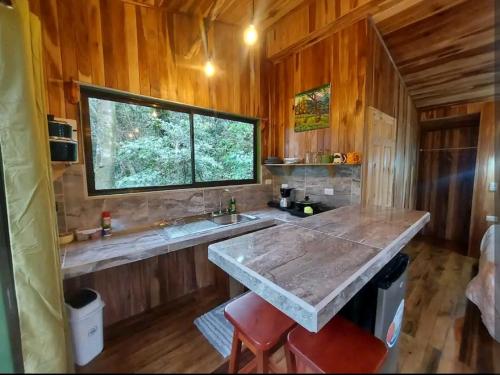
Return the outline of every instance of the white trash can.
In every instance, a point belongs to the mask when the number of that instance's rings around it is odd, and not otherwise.
[[[103,349],[103,312],[104,304],[98,292],[91,289],[82,289],[65,300],[72,333],[72,338],[74,357],[75,363],[80,366],[84,366],[97,356]]]

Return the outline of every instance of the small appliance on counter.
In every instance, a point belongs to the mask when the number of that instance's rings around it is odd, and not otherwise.
[[[283,186],[280,188],[280,192],[281,198],[279,204],[280,208],[287,208],[291,207],[292,203],[291,194],[294,189],[292,188],[288,188],[287,186]]]
[[[76,162],[78,157],[78,145],[77,141],[73,139],[73,127],[68,123],[63,121],[55,120],[53,115],[48,115],[49,142],[50,144],[51,160],[57,162]]]
[[[302,201],[298,201],[294,202],[296,210],[298,211],[302,211],[305,215],[311,215],[318,211],[319,211],[320,204],[316,202],[311,201],[308,195],[304,197],[306,198]]]
[[[290,200],[290,205],[286,207],[282,207],[281,202],[273,201],[269,201],[268,206],[273,208],[277,208],[283,211],[289,212],[291,215],[299,217],[306,217],[328,211],[333,209],[336,207],[329,207],[322,204],[318,202],[312,202],[307,195],[305,201],[294,202]]]

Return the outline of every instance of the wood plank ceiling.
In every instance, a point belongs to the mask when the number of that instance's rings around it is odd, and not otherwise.
[[[417,8],[410,7],[395,17],[377,23],[390,52],[404,79],[415,104],[418,108],[447,104],[491,99],[494,95],[495,45],[495,25],[494,0],[468,0],[466,1],[454,1],[455,6],[433,13],[429,12],[427,17]],[[402,21],[419,14],[423,15],[414,22],[406,24]],[[431,5],[426,9],[432,9]]]
[[[255,0],[255,17],[260,29],[264,30],[291,15],[306,17],[301,23],[298,19],[295,28],[291,35],[290,49],[295,49],[317,40],[322,31],[337,23],[343,24],[343,19],[352,21],[371,15],[404,79],[417,108],[493,99],[494,93],[495,33],[494,0],[361,0],[357,1],[331,0]],[[245,26],[251,18],[252,0],[122,0],[149,6],[163,7],[169,11],[207,16],[212,16],[214,8],[218,8],[216,17],[218,21]],[[331,19],[330,24],[319,25],[318,12],[322,8],[325,14],[320,17]],[[299,24],[308,26],[300,31]],[[287,24],[284,31],[291,32]],[[330,11],[335,16],[327,16]]]
[[[121,0],[140,5],[154,7],[160,7],[172,12],[182,13],[194,15],[202,15],[206,17],[214,11],[215,7],[219,9],[217,13],[217,21],[244,26],[250,22],[252,11],[252,1],[255,1],[255,19],[261,29],[265,29],[285,15],[291,10],[303,3],[304,0]]]

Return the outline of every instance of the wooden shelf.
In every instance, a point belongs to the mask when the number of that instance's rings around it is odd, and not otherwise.
[[[313,166],[311,167],[318,166],[343,166],[341,165],[350,166],[358,166],[362,164],[360,163],[355,164],[341,163],[336,164],[332,163],[308,163],[310,164],[302,163],[294,163],[289,164],[262,164],[263,166],[272,167],[279,167],[300,166]]]

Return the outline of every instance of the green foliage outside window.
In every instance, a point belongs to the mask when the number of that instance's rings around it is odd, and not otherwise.
[[[197,114],[193,115],[195,167],[194,179],[192,173],[192,151],[190,117],[189,113],[90,97],[88,101],[95,191],[105,190],[168,186],[189,185],[196,183],[219,182],[237,180],[250,180],[254,178],[254,124]]]
[[[195,152],[195,177],[197,182],[253,179],[253,164],[254,130],[253,125],[246,123],[194,114]]]

